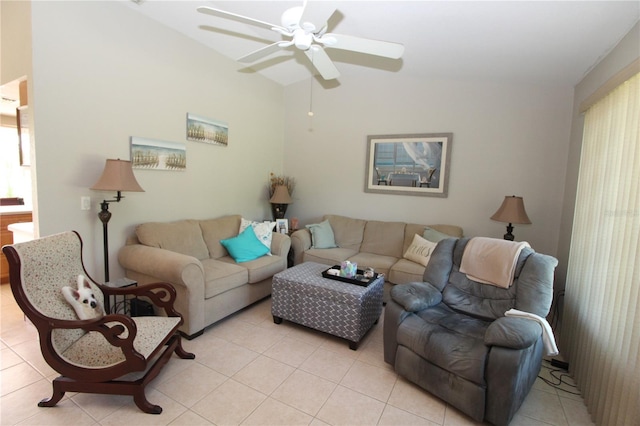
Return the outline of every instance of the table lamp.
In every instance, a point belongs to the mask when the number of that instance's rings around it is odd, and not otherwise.
[[[109,281],[108,228],[108,223],[111,217],[111,213],[108,208],[110,202],[119,202],[124,196],[120,194],[125,191],[134,192],[144,192],[135,178],[132,168],[132,162],[118,159],[107,159],[101,178],[89,189],[103,191],[117,191],[116,199],[110,200],[104,200],[101,204],[101,211],[97,214],[103,225],[104,264],[105,272],[105,283]]]
[[[280,185],[276,187],[272,197],[271,196],[270,202],[272,205],[272,211],[275,219],[280,219],[284,218],[288,205],[292,203],[292,199],[291,199],[286,185]]]
[[[518,196],[506,196],[502,204],[499,208],[491,217],[492,220],[507,223],[507,233],[502,237],[506,240],[513,241],[515,236],[512,234],[513,228],[512,224],[530,224],[532,223],[528,217],[524,207],[523,198]]]

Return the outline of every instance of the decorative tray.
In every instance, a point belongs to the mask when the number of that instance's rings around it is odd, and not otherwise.
[[[322,272],[322,277],[330,279],[345,282],[351,284],[362,286],[366,287],[376,280],[381,275],[375,272],[373,278],[367,278],[363,276],[364,271],[359,269],[356,270],[356,274],[355,278],[350,278],[332,275],[327,272],[331,269],[336,269],[340,270],[340,265],[336,265],[327,269]]]

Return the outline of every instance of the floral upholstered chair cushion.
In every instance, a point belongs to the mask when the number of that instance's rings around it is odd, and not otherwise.
[[[78,320],[76,313],[64,298],[61,289],[65,286],[76,287],[77,275],[86,275],[81,259],[81,241],[75,233],[67,232],[36,240],[14,245],[21,259],[21,279],[24,292],[30,303],[43,315],[50,318],[73,321]],[[98,332],[86,332],[79,328],[67,329],[56,328],[52,332],[53,349],[64,359],[71,364],[84,367],[105,367],[123,362],[125,358],[120,348],[113,346]],[[133,347],[146,358],[154,351],[171,330],[175,328],[180,321],[180,317],[138,317],[133,319],[137,328],[137,332]],[[105,296],[94,283],[90,282],[97,300],[103,305]],[[124,332],[122,337],[126,337],[127,327]],[[118,322],[110,322],[111,327]]]

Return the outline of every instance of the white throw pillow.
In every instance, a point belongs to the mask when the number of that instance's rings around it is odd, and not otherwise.
[[[433,250],[438,244],[427,240],[423,238],[419,235],[415,234],[412,242],[404,254],[404,258],[420,264],[426,267],[428,263]]]
[[[272,232],[277,222],[259,222],[247,220],[242,217],[239,232],[239,234],[243,232],[248,226],[252,226],[255,234],[259,241],[266,246],[270,250],[271,246],[272,236]],[[269,255],[271,255],[269,250]]]

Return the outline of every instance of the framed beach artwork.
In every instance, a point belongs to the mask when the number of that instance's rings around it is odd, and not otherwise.
[[[187,113],[187,140],[194,141],[203,142],[218,145],[227,146],[228,140],[229,127],[226,122],[205,118],[191,113]]]
[[[163,141],[138,137],[131,137],[131,155],[132,167],[136,169],[158,170],[171,171],[185,171],[187,165],[186,148],[186,144],[178,142]]]
[[[289,226],[288,221],[285,217],[281,219],[275,219],[276,221],[276,229],[278,233],[288,234],[289,230]]]
[[[365,192],[373,193],[443,197],[448,197],[448,186],[451,157],[452,133],[434,133],[430,134],[376,135],[367,137],[367,157],[365,183]]]

